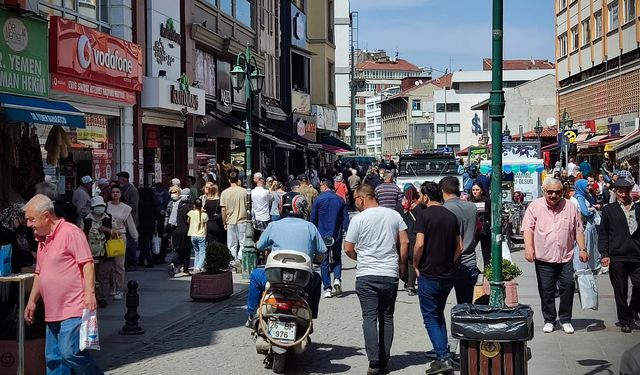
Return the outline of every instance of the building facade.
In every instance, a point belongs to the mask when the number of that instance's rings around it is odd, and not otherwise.
[[[640,39],[637,1],[631,0],[569,2],[565,0],[555,0],[556,36],[556,56],[558,117],[565,109],[576,125],[586,124],[592,133],[599,135],[627,135],[636,129],[640,110]],[[625,150],[616,148],[616,157],[631,158],[639,154],[635,151],[630,153]],[[637,143],[636,139],[625,142],[627,146]]]
[[[383,98],[380,94],[366,99],[365,100],[365,112],[366,124],[365,128],[366,132],[366,139],[367,155],[376,157],[377,158],[381,158],[382,154],[382,132],[381,103]]]
[[[335,55],[335,101],[337,112],[337,120],[341,127],[345,128],[350,126],[351,118],[351,105],[350,98],[351,94],[350,83],[351,67],[350,24],[350,0],[334,0],[334,33]]]

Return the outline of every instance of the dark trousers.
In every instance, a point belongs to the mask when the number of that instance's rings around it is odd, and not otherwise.
[[[480,235],[479,234],[476,238],[476,246],[478,242],[479,244],[480,242],[483,261],[483,263],[485,267],[490,264],[491,264],[491,235],[490,233],[482,236]]]
[[[609,273],[611,282],[614,290],[614,294],[617,310],[618,319],[621,325],[631,325],[636,314],[640,311],[640,299],[638,293],[640,286],[640,262],[616,261],[611,261],[609,268]],[[628,296],[629,278],[633,286],[632,293],[632,297],[630,303],[628,303]]]
[[[182,267],[182,272],[188,272],[189,270],[191,254],[191,248],[185,249],[175,249],[170,263],[172,263],[178,268]]]
[[[349,188],[348,191],[348,206],[349,210],[355,210],[355,209],[354,190],[353,190]]]
[[[545,323],[555,323],[557,316],[561,323],[571,323],[575,284],[573,278],[574,270],[572,261],[565,263],[550,263],[536,260],[535,265],[538,287],[541,303],[542,312]],[[559,292],[559,297],[560,301],[558,310],[556,311],[555,299],[556,285]]]
[[[137,244],[127,231],[126,236],[126,241],[125,264],[126,267],[135,267],[137,264]]]
[[[474,289],[479,273],[479,269],[475,266],[470,267],[461,264],[455,271],[453,279],[453,285],[455,289],[457,304],[467,303],[473,303],[473,297]]]
[[[379,276],[361,276],[356,278],[356,290],[361,306],[363,322],[363,328],[366,352],[369,362],[369,367],[376,368],[386,367],[388,363],[394,334],[394,312],[398,286],[398,278]]]
[[[165,262],[167,256],[169,243],[172,233],[175,228],[174,226],[168,224],[166,228],[163,228],[163,230],[158,232],[161,237],[161,244],[160,253],[155,256],[156,260],[156,263],[160,264]]]
[[[142,234],[142,232],[139,237],[139,247],[138,245],[140,251],[138,261],[138,266],[145,266],[145,260],[147,265],[153,265],[154,261],[153,254],[151,248],[151,244],[152,234],[146,233]]]
[[[417,276],[414,268],[413,261],[412,259],[408,257],[407,260],[407,278],[404,286],[406,290],[407,289],[415,289],[416,285]]]

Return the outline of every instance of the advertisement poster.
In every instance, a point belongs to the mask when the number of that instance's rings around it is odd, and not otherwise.
[[[104,149],[91,149],[92,157],[93,176],[97,181],[97,179],[104,178],[110,180],[114,178],[113,165],[113,158],[108,155],[113,153],[108,150]]]
[[[160,160],[157,158],[155,158],[154,163],[154,182],[159,183],[163,182],[162,181],[162,169]]]

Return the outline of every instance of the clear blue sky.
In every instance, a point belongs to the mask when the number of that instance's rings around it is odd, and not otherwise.
[[[491,57],[491,44],[492,0],[351,0],[351,10],[359,12],[359,48],[368,49],[385,49],[389,55],[394,55],[397,49],[400,58],[406,59],[419,66],[429,66],[442,70],[449,67],[449,58],[452,70],[481,70],[483,57]],[[504,59],[547,59],[554,62],[554,5],[552,0],[504,0]]]

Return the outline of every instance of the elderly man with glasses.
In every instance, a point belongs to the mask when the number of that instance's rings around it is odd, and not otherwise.
[[[549,333],[553,332],[558,316],[564,332],[570,334],[575,330],[571,324],[574,293],[573,268],[573,257],[574,241],[578,244],[580,262],[587,262],[589,257],[586,248],[582,219],[575,206],[562,197],[562,181],[552,178],[547,178],[543,184],[544,197],[534,200],[528,207],[523,220],[523,225],[525,245],[525,259],[530,262],[535,262],[535,266],[542,311],[545,323],[542,332]],[[556,285],[559,291],[560,303],[556,311],[555,299]]]

